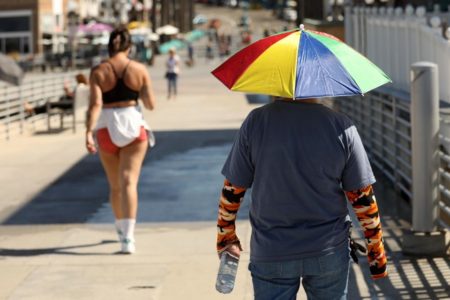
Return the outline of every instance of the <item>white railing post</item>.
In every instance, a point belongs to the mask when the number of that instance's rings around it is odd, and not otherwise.
[[[24,105],[25,101],[23,95],[23,91],[22,93],[23,88],[24,87],[20,86],[18,88],[19,101],[18,102],[20,106],[19,110],[20,120],[20,134],[24,134],[25,128],[25,114]]]
[[[411,65],[411,106],[410,110],[411,120],[412,172],[412,232],[404,236],[403,245],[403,252],[410,254],[442,255],[445,251],[445,234],[435,231],[438,211],[439,193],[439,105],[438,68],[436,64],[428,62],[421,62]]]
[[[10,120],[11,108],[10,110],[11,102],[10,104],[11,100],[8,96],[8,98],[6,102],[6,110],[7,114],[5,120],[6,118],[6,140],[9,140],[11,136],[10,127]]]
[[[345,8],[345,42],[349,45],[353,45],[353,26],[354,26],[353,22],[352,9],[351,5],[346,5]]]
[[[354,48],[359,51],[360,50],[359,43],[360,35],[359,33],[361,29],[359,21],[359,7],[355,7],[351,10],[353,10],[353,14],[351,15],[353,27],[352,26],[353,30],[352,39],[353,45],[352,43],[353,48]]]

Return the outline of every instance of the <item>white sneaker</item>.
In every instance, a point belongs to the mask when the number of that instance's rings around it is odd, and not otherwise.
[[[123,238],[121,241],[121,253],[126,254],[131,254],[135,253],[136,249],[135,245],[135,241],[132,239],[127,238]]]

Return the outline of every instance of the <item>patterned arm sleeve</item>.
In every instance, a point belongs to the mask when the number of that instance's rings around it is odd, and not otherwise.
[[[351,204],[360,224],[363,228],[368,252],[367,254],[371,273],[373,279],[383,278],[387,276],[387,260],[384,247],[381,225],[378,208],[373,190],[372,185],[366,187],[355,191],[345,192]]]
[[[225,251],[229,245],[233,244],[237,244],[242,251],[240,243],[235,231],[235,225],[236,215],[244,198],[245,193],[246,189],[233,186],[228,180],[225,180],[220,199],[219,205],[219,209],[217,227],[217,249],[218,253]]]

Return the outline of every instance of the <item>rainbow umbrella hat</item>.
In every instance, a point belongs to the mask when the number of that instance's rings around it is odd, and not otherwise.
[[[299,30],[285,32],[264,38],[239,51],[212,72],[225,86],[234,91],[265,94],[286,98],[297,99],[331,97],[362,95],[367,92],[392,81],[387,75],[365,57],[335,37],[325,33],[306,30],[302,24]]]

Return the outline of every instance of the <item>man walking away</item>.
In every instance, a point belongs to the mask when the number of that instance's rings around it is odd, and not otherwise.
[[[344,115],[332,110],[312,99],[296,101],[281,99],[252,111],[242,125],[229,155],[222,170],[225,180],[219,206],[217,248],[218,253],[226,251],[238,256],[242,249],[235,228],[235,219],[246,190],[252,186],[252,198],[249,215],[252,228],[249,269],[252,276],[255,300],[295,299],[301,282],[309,299],[347,299],[347,291],[350,259],[349,240],[349,230],[351,225],[346,203],[348,198],[364,231],[372,277],[376,279],[387,276],[386,266],[387,262],[383,244],[381,225],[376,201],[372,186],[375,178],[359,135],[351,120]]]

